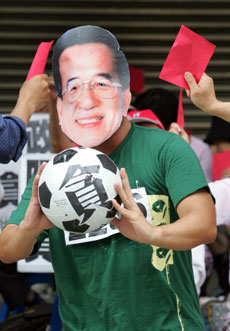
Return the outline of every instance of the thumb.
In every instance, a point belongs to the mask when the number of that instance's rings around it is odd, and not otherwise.
[[[189,72],[185,72],[184,77],[186,81],[190,88],[191,89],[195,88],[197,85],[196,81],[193,75]]]

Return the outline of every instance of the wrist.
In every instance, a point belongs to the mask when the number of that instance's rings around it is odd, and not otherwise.
[[[30,238],[34,238],[34,239],[39,235],[41,231],[36,227],[37,228],[33,228],[29,222],[27,222],[24,220],[23,219],[19,225],[20,230],[23,234],[23,236],[29,236]]]
[[[219,117],[228,122],[230,122],[230,102],[226,102],[222,101],[216,99],[216,101],[212,103],[211,108],[210,106],[209,111],[207,111],[210,115]]]
[[[26,109],[26,113],[27,113],[31,116],[32,114],[38,110],[37,107],[36,102],[35,104],[34,99],[30,98],[26,99],[24,99],[23,103],[24,113]]]
[[[18,101],[15,107],[11,113],[12,116],[16,116],[22,120],[25,124],[27,127],[30,118],[32,115],[36,110],[35,106],[33,102],[27,101],[26,100],[23,102]]]
[[[215,116],[215,115],[221,107],[222,102],[216,99],[208,106],[206,110],[207,112],[208,113],[213,116]]]

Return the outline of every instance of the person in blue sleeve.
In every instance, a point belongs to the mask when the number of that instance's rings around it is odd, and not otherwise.
[[[41,75],[37,75],[23,83],[20,89],[16,105],[10,114],[4,116],[0,115],[0,163],[8,163],[12,160],[16,162],[20,158],[23,149],[27,141],[28,136],[26,128],[33,113],[41,110],[46,106],[50,99],[50,85],[46,73]],[[33,291],[31,290],[25,275],[17,272],[16,263],[6,264],[0,261],[0,292],[4,300],[7,304],[9,310],[14,309],[23,303],[30,304],[38,303],[39,299]],[[0,198],[3,197],[4,192],[0,185]]]
[[[48,80],[48,76],[45,74],[35,76],[29,80],[24,82],[20,90],[17,102],[14,108],[10,114],[6,116],[0,115],[0,163],[8,163],[12,160],[16,162],[22,154],[22,151],[27,141],[28,135],[26,131],[26,127],[33,113],[43,108],[47,103],[49,101],[50,91]]]

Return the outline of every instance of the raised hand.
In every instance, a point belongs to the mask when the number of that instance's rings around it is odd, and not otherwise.
[[[190,90],[186,90],[187,96],[190,97],[195,106],[208,113],[212,115],[213,109],[215,109],[215,105],[217,101],[214,86],[213,79],[205,73],[202,76],[198,84],[197,83],[194,77],[191,73],[187,72],[186,72],[184,76],[186,81],[189,86]]]
[[[39,234],[42,230],[51,228],[54,226],[48,219],[42,211],[40,205],[38,197],[38,184],[42,171],[46,165],[46,162],[43,162],[38,171],[35,177],[33,184],[31,200],[24,218],[24,226],[28,228],[33,231],[35,231]]]
[[[190,143],[190,140],[188,135],[186,131],[176,123],[174,121],[170,126],[168,130],[169,131],[176,134],[181,136],[187,143]]]
[[[198,84],[192,74],[187,71],[184,76],[189,86],[190,90],[186,90],[187,96],[190,97],[194,105],[210,115],[216,116],[221,118],[230,123],[230,102],[225,102],[221,101],[216,98],[214,86],[213,79],[205,73],[202,76]]]

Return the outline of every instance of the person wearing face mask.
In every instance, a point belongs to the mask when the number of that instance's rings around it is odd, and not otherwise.
[[[203,330],[204,328],[194,281],[191,260],[191,248],[202,243],[212,242],[216,235],[214,204],[198,160],[191,148],[179,137],[169,132],[138,126],[129,122],[126,116],[131,100],[128,63],[115,37],[108,31],[102,28],[93,26],[80,26],[67,31],[56,42],[53,55],[53,73],[58,95],[57,108],[62,130],[73,142],[83,147],[93,148],[108,155],[120,169],[122,185],[115,185],[123,205],[113,200],[113,206],[121,215],[121,219],[114,218],[112,224],[118,228],[119,232],[104,239],[70,245],[66,245],[64,232],[52,224],[42,212],[39,205],[37,191],[38,181],[45,164],[40,167],[36,176],[30,180],[17,210],[13,212],[10,219],[0,235],[0,258],[7,263],[21,259],[36,252],[42,241],[48,235],[50,242],[51,256],[59,299],[59,310],[64,330],[139,330]],[[147,202],[150,208],[152,224],[147,221],[134,199],[131,188],[136,188],[136,182],[145,189]]]

